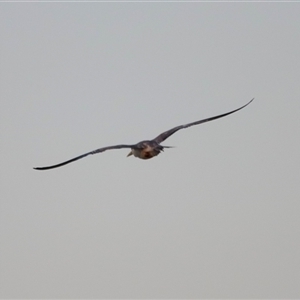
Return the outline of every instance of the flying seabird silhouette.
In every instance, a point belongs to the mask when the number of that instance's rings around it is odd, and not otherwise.
[[[254,98],[248,102],[248,103],[241,107],[232,111],[219,115],[190,123],[182,125],[177,126],[173,128],[162,133],[152,140],[148,140],[142,141],[136,144],[131,145],[121,144],[112,146],[104,147],[91,151],[64,162],[54,165],[43,167],[35,167],[34,170],[46,170],[55,168],[60,167],[80,159],[92,154],[102,153],[107,150],[127,148],[130,148],[131,150],[127,156],[133,155],[141,159],[149,159],[158,155],[162,151],[166,148],[173,148],[169,146],[165,146],[161,145],[161,141],[162,142],[179,130],[211,121],[216,119],[221,118],[236,112],[242,109],[251,103],[254,99]]]

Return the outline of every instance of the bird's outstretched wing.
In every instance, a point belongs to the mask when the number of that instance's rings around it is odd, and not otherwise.
[[[70,163],[85,157],[92,154],[95,154],[103,152],[107,150],[116,149],[129,148],[133,148],[136,146],[134,145],[129,145],[119,144],[121,145],[110,146],[97,149],[81,155],[74,158],[58,164],[44,167],[36,167],[33,169],[38,170],[46,170],[63,166]]]
[[[253,97],[253,99],[248,102],[248,103],[241,107],[232,111],[219,115],[212,117],[204,119],[190,123],[182,125],[177,126],[173,128],[162,133],[156,137],[153,141],[160,143],[167,139],[169,137],[176,132],[181,129],[190,127],[191,126],[197,125],[214,120],[220,118],[221,118],[236,112],[242,109],[251,103],[254,99]]]

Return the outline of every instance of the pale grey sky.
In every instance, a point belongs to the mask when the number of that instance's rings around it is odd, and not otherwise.
[[[300,188],[299,179],[300,159],[299,122],[300,104],[300,38],[299,3],[0,3],[1,67],[1,173],[0,248],[1,298],[300,298]],[[34,171],[32,167],[58,163],[99,147],[121,143],[132,143],[152,138],[171,127],[229,111],[244,105],[255,96],[255,101],[246,108],[228,117],[180,131],[168,139],[165,144],[177,147],[147,161],[126,157],[128,150],[116,150],[88,157],[61,168],[47,171]]]

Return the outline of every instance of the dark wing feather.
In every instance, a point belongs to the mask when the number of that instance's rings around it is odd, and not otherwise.
[[[212,117],[204,119],[183,125],[180,125],[173,128],[162,133],[156,137],[153,141],[160,143],[167,139],[169,137],[176,132],[181,129],[190,127],[191,126],[197,125],[214,120],[220,118],[224,117],[238,111],[242,109],[251,103],[254,99],[253,97],[253,99],[243,106],[230,112],[219,115]]]
[[[33,169],[38,170],[46,170],[55,168],[60,167],[75,161],[85,157],[92,154],[95,154],[103,152],[107,150],[116,149],[127,148],[131,148],[136,146],[134,145],[127,145],[119,144],[121,145],[110,146],[97,149],[81,155],[67,161],[54,165],[43,167],[37,167]]]

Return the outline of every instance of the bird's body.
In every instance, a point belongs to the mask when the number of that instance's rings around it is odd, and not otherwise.
[[[176,132],[181,129],[187,128],[191,126],[197,125],[220,118],[221,118],[238,111],[250,104],[254,99],[253,99],[243,106],[230,112],[197,121],[183,125],[180,125],[173,128],[162,133],[152,140],[148,140],[142,141],[136,144],[131,145],[123,144],[112,146],[105,147],[94,150],[76,157],[67,161],[58,164],[45,167],[37,167],[33,169],[40,170],[45,170],[59,167],[80,159],[89,155],[103,152],[107,150],[127,148],[130,148],[131,150],[127,156],[131,156],[132,155],[138,158],[146,160],[152,158],[156,156],[166,148],[170,148],[172,147],[160,145],[161,143]]]
[[[138,143],[135,148],[132,148],[128,155],[126,156],[128,156],[132,155],[141,159],[149,159],[153,157],[158,155],[163,149],[164,147],[154,141],[149,140],[147,141],[143,141]]]

